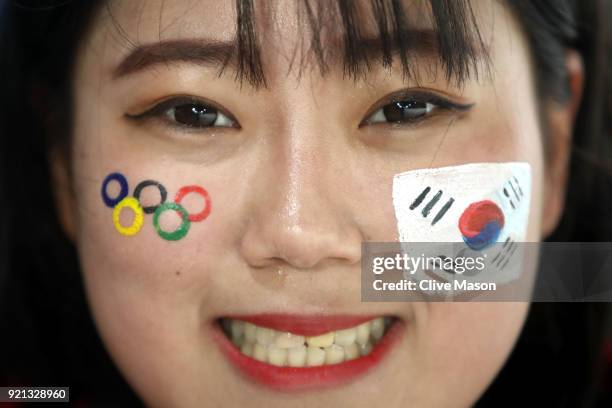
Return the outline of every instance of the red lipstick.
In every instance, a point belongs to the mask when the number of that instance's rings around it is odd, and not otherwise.
[[[249,322],[257,326],[270,328],[279,331],[284,331],[299,335],[308,336],[315,336],[329,332],[353,327],[376,318],[378,316],[332,315],[334,316],[314,315],[265,314],[260,315],[228,316],[229,319],[238,320]]]
[[[299,391],[336,386],[347,383],[365,374],[380,364],[384,358],[400,340],[404,332],[405,324],[398,319],[394,320],[386,333],[374,347],[370,353],[361,357],[335,364],[328,364],[310,367],[281,367],[257,360],[242,353],[228,338],[223,332],[219,325],[215,325],[214,338],[223,353],[241,375],[261,385],[280,391]],[[301,316],[278,315],[237,316],[232,318],[246,321],[260,326],[301,335],[318,335],[326,332],[348,328],[370,320],[374,317],[352,316]],[[279,320],[279,316],[285,317]]]

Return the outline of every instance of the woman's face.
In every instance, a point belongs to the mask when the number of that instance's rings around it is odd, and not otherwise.
[[[149,406],[375,406],[384,401],[387,406],[457,407],[471,405],[494,378],[512,348],[528,310],[528,303],[366,303],[360,301],[361,242],[398,240],[392,197],[393,175],[410,170],[481,162],[526,161],[532,168],[532,194],[527,241],[540,241],[543,216],[542,192],[546,171],[526,41],[515,19],[496,1],[474,11],[489,53],[491,76],[468,80],[461,89],[446,81],[433,49],[417,46],[413,51],[419,79],[404,79],[397,62],[390,71],[375,63],[366,77],[355,80],[343,76],[342,66],[332,57],[323,76],[309,53],[311,33],[296,29],[298,12],[293,2],[268,4],[254,13],[267,86],[256,88],[247,81],[240,84],[232,61],[219,76],[219,50],[234,40],[236,11],[232,1],[117,1],[99,14],[80,50],[75,73],[75,119],[71,166],[75,178],[71,220],[66,221],[77,245],[90,306],[101,337],[126,379]],[[320,370],[314,379],[292,375],[279,379],[275,369],[258,371],[231,352],[217,319],[236,317],[274,326],[304,331],[351,326],[377,317],[393,317],[399,322],[382,359],[349,369],[359,375]],[[177,240],[162,239],[154,227],[152,214],[145,214],[141,230],[131,237],[120,234],[113,224],[112,212],[101,199],[101,184],[113,171],[125,175],[130,195],[141,180],[158,180],[167,190],[169,203],[183,186],[201,186],[208,192],[210,213],[203,221],[192,221],[187,235]],[[393,112],[381,110],[399,90],[418,91],[432,109],[418,120],[401,126],[384,122]],[[294,365],[316,364],[334,360],[303,348],[303,342],[290,351],[268,348],[268,359]],[[172,207],[158,218],[160,228],[172,232],[182,221]],[[190,214],[197,214],[206,204],[199,193],[189,193],[181,203]],[[160,200],[156,187],[142,189],[141,205],[149,206]],[[334,33],[321,32],[326,52],[334,53]],[[424,33],[431,28],[429,19],[410,16]],[[137,46],[159,44],[149,55],[135,54]],[[444,109],[439,100],[472,107],[466,110]],[[254,337],[265,346],[268,332],[256,328]],[[130,210],[119,213],[122,225],[131,225]],[[109,183],[108,195],[117,195],[117,184]],[[233,322],[235,332],[254,329]],[[264,354],[253,346],[243,352]],[[283,334],[289,343],[300,337]],[[201,104],[218,109],[202,111]],[[352,348],[341,350],[346,358]]]

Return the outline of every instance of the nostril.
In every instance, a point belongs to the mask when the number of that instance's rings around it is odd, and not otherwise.
[[[338,216],[338,208],[329,208],[319,202],[317,210],[303,204],[299,209],[299,217],[288,217],[283,212],[273,211],[274,206],[259,207],[257,214],[252,216],[247,224],[241,238],[240,247],[241,255],[246,262],[253,267],[264,267],[273,265],[284,264],[296,269],[308,269],[315,268],[322,263],[329,261],[351,265],[358,263],[361,259],[361,243],[363,237],[357,224],[351,224],[351,217]]]
[[[332,261],[349,265],[353,265],[359,263],[361,259],[361,241],[349,242],[331,242],[327,243],[323,241],[299,245],[286,238],[282,245],[277,243],[269,242],[267,246],[265,242],[259,241],[256,243],[244,243],[242,249],[243,256],[250,266],[256,268],[263,268],[275,265],[285,265],[289,266],[293,269],[308,270],[317,268],[318,265]]]

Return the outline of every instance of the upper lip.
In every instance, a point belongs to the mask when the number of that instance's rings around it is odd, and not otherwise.
[[[315,336],[329,332],[353,327],[381,316],[382,315],[350,315],[346,314],[330,315],[311,315],[297,314],[275,313],[270,313],[266,314],[246,315],[239,315],[225,316],[224,318],[229,319],[245,321],[261,327],[265,327],[280,331],[289,332],[297,335],[310,336]]]

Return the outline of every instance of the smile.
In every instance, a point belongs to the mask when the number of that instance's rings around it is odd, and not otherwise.
[[[262,384],[281,390],[294,390],[334,384],[346,381],[364,373],[379,363],[395,341],[403,326],[397,318],[386,316],[374,317],[330,316],[255,315],[218,319],[222,339],[218,339],[223,351],[242,373]]]

